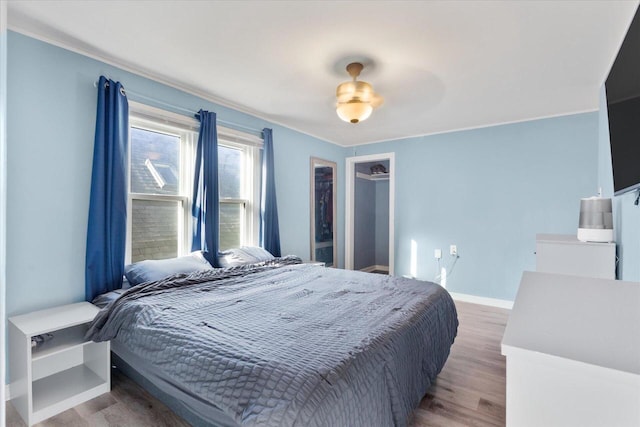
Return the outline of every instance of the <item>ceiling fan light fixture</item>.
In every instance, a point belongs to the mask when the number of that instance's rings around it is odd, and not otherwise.
[[[344,103],[339,103],[336,110],[338,115],[343,121],[355,124],[360,122],[369,118],[373,110],[373,108],[370,103],[364,102],[357,100],[351,100]]]
[[[338,115],[343,121],[355,124],[367,119],[371,114],[373,110],[382,104],[383,99],[374,92],[372,85],[366,82],[356,80],[364,66],[359,63],[351,63],[346,67],[347,71],[354,80],[342,83],[336,89],[337,106],[336,110]]]
[[[374,94],[373,88],[369,83],[362,81],[348,81],[350,82],[345,82],[339,85],[336,91],[338,102],[347,102],[353,99],[357,99],[364,102],[369,102],[373,98]]]

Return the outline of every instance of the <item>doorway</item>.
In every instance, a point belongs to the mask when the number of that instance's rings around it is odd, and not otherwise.
[[[373,155],[350,157],[346,159],[346,167],[347,183],[346,187],[345,236],[345,269],[394,274],[394,216],[395,194],[395,153],[384,153]]]

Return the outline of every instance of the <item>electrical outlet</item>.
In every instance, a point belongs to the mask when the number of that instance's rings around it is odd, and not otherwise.
[[[453,245],[450,245],[450,255],[453,256],[458,256],[457,245]]]
[[[435,249],[434,254],[435,259],[439,259],[438,260],[442,258],[442,250],[440,249]]]

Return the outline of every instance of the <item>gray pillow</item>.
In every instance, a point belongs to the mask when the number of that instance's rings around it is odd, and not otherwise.
[[[243,247],[228,250],[220,253],[218,261],[219,261],[221,267],[230,267],[240,265],[263,262],[276,258],[271,253],[260,247],[243,246]]]
[[[103,308],[120,297],[127,289],[121,288],[123,289],[118,289],[99,295],[92,300],[92,305],[93,304],[100,308]]]
[[[156,281],[175,274],[182,273],[191,273],[197,271],[213,269],[203,256],[201,252],[199,251],[186,256],[175,258],[160,260],[146,260],[125,266],[125,275],[132,287],[150,281]]]

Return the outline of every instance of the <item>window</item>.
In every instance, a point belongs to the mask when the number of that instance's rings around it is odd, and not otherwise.
[[[189,175],[191,171],[186,160],[193,151],[193,130],[159,123],[131,116],[129,168],[130,183],[128,216],[130,237],[128,250],[130,262],[135,262],[146,259],[162,259],[174,257],[184,254],[188,243],[188,219],[190,215],[190,190]]]
[[[130,185],[128,211],[127,262],[135,262],[146,259],[164,259],[188,254],[191,247],[191,203],[194,167],[199,124],[197,120],[131,102],[130,107],[130,162],[129,167]],[[259,150],[262,143],[261,139],[248,134],[218,126],[218,173],[220,204],[220,250],[247,245],[257,245],[259,206]]]
[[[260,156],[261,139],[245,133],[218,126],[218,174],[220,205],[220,251],[244,245],[258,245],[259,222]]]

